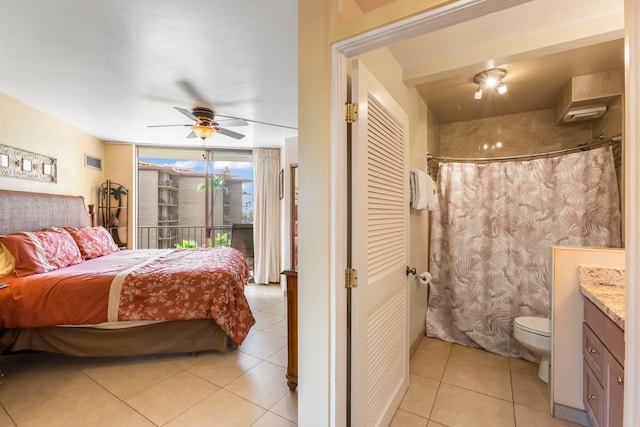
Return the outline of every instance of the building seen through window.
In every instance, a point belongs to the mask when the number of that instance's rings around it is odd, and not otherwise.
[[[233,224],[252,224],[254,216],[253,189],[253,164],[251,152],[208,152],[203,156],[200,151],[200,159],[189,159],[197,154],[176,149],[175,157],[166,156],[161,157],[144,154],[155,154],[153,150],[147,150],[140,148],[138,164],[138,219],[137,248],[160,248],[218,246],[230,246]],[[162,150],[162,154],[167,154],[167,150]]]

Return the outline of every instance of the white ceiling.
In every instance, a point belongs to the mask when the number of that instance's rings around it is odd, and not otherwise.
[[[187,127],[148,128],[147,125],[192,123],[172,106],[189,109],[206,103],[222,114],[297,128],[297,0],[250,1],[196,0],[99,0],[0,0],[0,91],[105,141],[202,147],[202,140],[185,138],[190,131]],[[229,128],[247,136],[240,141],[216,133],[205,142],[207,146],[243,147],[280,145],[285,138],[297,135],[297,130],[251,123],[248,127]]]
[[[200,139],[185,139],[190,130],[185,127],[147,128],[148,125],[191,123],[172,106],[187,108],[207,104],[221,114],[297,128],[297,0],[272,0],[268,1],[176,0],[0,0],[0,91],[106,141],[158,145],[203,147]],[[468,120],[485,116],[553,107],[559,89],[573,75],[622,67],[623,0],[537,0],[415,38],[389,48],[402,67],[405,83],[415,86],[441,122]],[[298,135],[296,130],[251,123],[248,127],[230,128],[247,136],[239,141],[217,133],[205,142],[206,146],[229,147],[279,146],[285,138]],[[506,68],[509,91],[502,99],[473,100],[473,74],[495,65]]]

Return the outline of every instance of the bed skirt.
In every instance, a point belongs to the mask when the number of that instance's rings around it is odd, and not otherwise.
[[[85,327],[50,327],[0,330],[0,355],[27,350],[51,352],[77,356],[102,357],[115,356],[134,356],[155,354],[197,352],[211,350],[224,352],[236,346],[212,319],[193,319],[162,322],[128,328],[114,329],[105,329]]]

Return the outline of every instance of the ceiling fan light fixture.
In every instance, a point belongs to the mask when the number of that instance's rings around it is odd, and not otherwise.
[[[216,129],[214,127],[210,127],[201,125],[193,125],[191,128],[195,135],[203,140],[204,140],[211,136],[215,133]]]

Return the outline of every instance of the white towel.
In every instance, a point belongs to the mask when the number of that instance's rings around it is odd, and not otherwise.
[[[435,191],[435,184],[431,178],[424,172],[414,168],[410,173],[411,203],[411,207],[417,210],[431,210],[435,209],[436,200]]]

